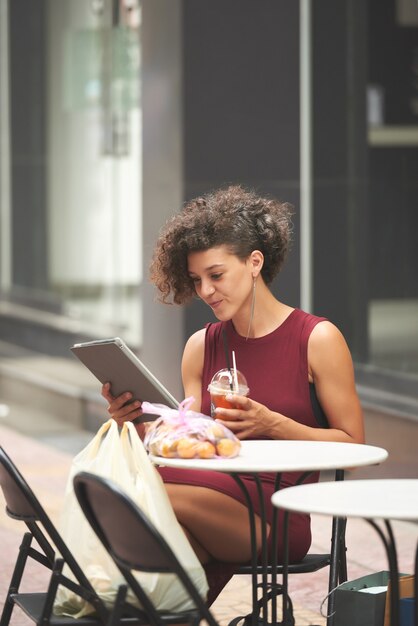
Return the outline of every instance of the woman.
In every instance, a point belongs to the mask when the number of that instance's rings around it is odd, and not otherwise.
[[[241,439],[290,439],[353,442],[364,442],[363,416],[355,388],[352,360],[347,344],[338,329],[327,320],[305,313],[278,300],[269,289],[269,284],[281,269],[288,250],[291,231],[290,206],[273,199],[264,198],[239,186],[231,186],[192,200],[166,224],[157,242],[151,269],[151,278],[161,293],[161,301],[184,304],[196,295],[209,306],[219,321],[208,325],[191,336],[185,346],[182,362],[182,375],[185,397],[192,396],[196,399],[192,409],[210,415],[210,399],[207,387],[214,373],[225,367],[225,340],[229,351],[235,350],[238,368],[246,377],[250,390],[249,397],[236,397],[234,409],[216,409],[214,417],[231,430]],[[160,471],[176,514],[201,562],[207,564],[221,561],[229,564],[249,562],[251,554],[247,508],[240,489],[231,477],[223,473],[162,468]],[[297,562],[307,553],[311,541],[309,516],[296,514],[291,517],[289,539],[290,559]],[[109,412],[119,423],[137,418],[141,412],[140,403],[129,403],[130,393],[113,399],[108,386],[104,386],[103,395],[109,402]],[[265,473],[262,477],[268,520],[271,524],[272,508],[270,500],[274,488],[273,476]],[[299,475],[289,474],[282,477],[283,487],[294,484]],[[251,480],[244,477],[258,513],[257,499]],[[260,519],[256,517],[257,542],[260,546]],[[227,579],[233,571],[232,566],[224,569]],[[141,436],[143,426],[137,426]]]

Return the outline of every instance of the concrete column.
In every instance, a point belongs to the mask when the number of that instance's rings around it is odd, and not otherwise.
[[[178,399],[182,399],[180,369],[181,357],[184,344],[183,309],[175,305],[167,306],[156,301],[156,292],[148,278],[148,269],[158,232],[168,217],[180,208],[183,200],[182,113],[182,2],[178,0],[168,2],[164,0],[142,0],[142,25],[143,161],[143,255],[144,278],[141,296],[143,304],[143,341],[140,357]]]

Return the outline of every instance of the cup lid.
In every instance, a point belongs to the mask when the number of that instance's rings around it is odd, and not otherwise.
[[[235,381],[234,370],[226,368],[215,373],[208,387],[208,391],[212,393],[218,391],[224,392],[229,391],[232,393],[238,393],[244,395],[248,394],[249,390],[245,376],[240,371],[236,370],[236,379]],[[236,389],[236,383],[238,383],[238,389]]]

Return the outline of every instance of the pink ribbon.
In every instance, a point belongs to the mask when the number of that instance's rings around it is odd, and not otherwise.
[[[147,402],[143,402],[141,406],[143,413],[158,415],[165,419],[171,420],[181,424],[185,424],[189,417],[201,415],[198,413],[190,411],[191,415],[187,416],[187,412],[190,410],[190,406],[194,403],[195,399],[192,395],[182,401],[179,405],[178,409],[174,409],[161,404],[154,404]]]

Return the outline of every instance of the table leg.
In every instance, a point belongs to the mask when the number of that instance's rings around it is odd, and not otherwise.
[[[283,566],[282,583],[283,591],[282,614],[282,622],[283,626],[293,626],[294,623],[293,610],[290,604],[290,599],[288,593],[288,574],[289,556],[288,541],[289,519],[290,511],[284,511],[283,524]]]
[[[283,626],[293,626],[294,622],[293,609],[288,591],[288,577],[289,555],[289,544],[288,540],[289,524],[289,517],[290,513],[288,511],[284,511],[283,526],[283,563],[282,586],[282,593],[283,597],[282,608],[282,622]],[[294,485],[301,485],[313,472],[311,471],[307,471],[300,475]],[[276,522],[272,531],[272,532],[277,533],[277,526]],[[277,547],[276,549],[276,555],[277,553]]]
[[[400,619],[399,616],[399,604],[400,600],[399,587],[399,575],[395,540],[390,522],[386,519],[384,522],[386,529],[386,535],[377,523],[371,519],[365,519],[376,531],[380,537],[384,545],[388,559],[391,586],[390,584],[390,622],[391,626],[399,626]]]
[[[269,584],[269,559],[267,538],[265,505],[262,484],[257,474],[252,475],[258,493],[262,533],[261,564],[257,557],[257,546],[255,526],[255,513],[253,505],[244,482],[239,474],[231,473],[231,475],[240,487],[245,499],[249,513],[250,530],[252,553],[251,565],[252,573],[252,605],[251,626],[293,626],[294,622],[292,605],[288,592],[288,564],[289,560],[288,543],[288,512],[284,512],[283,545],[283,577],[281,586],[277,582],[277,531],[278,509],[273,509],[272,528],[272,553],[270,559],[271,568],[270,585]],[[277,621],[277,596],[280,591],[283,595],[282,623]],[[262,596],[259,602],[258,597],[258,573],[261,569],[262,580],[261,584]],[[302,483],[313,473],[309,471],[302,474],[296,482],[297,485]],[[275,482],[275,491],[279,490],[280,486],[281,474],[277,474]],[[271,625],[268,620],[268,607],[269,595],[271,599]],[[260,604],[262,616],[259,620]],[[335,547],[338,553],[338,546]]]
[[[278,593],[277,572],[278,533],[277,529],[278,521],[278,508],[274,506],[272,518],[272,529],[271,531],[272,535],[271,550],[272,548],[271,563],[272,570],[271,573],[271,582],[272,596],[271,601],[272,621],[273,625],[277,623],[277,597]],[[279,472],[275,479],[274,493],[280,489],[281,475]],[[282,586],[279,587],[282,591]]]
[[[265,508],[264,495],[261,482],[258,476],[254,477],[257,488],[260,506],[261,530],[262,535],[261,540],[262,547],[261,550],[261,558],[262,580],[261,586],[262,592],[262,621],[263,625],[268,625],[268,557],[267,534],[266,524],[267,525]]]
[[[257,474],[252,475],[257,491],[259,502],[259,514],[261,521],[261,529],[262,533],[261,540],[262,545],[261,552],[261,562],[259,562],[258,557],[257,545],[255,527],[255,513],[253,505],[244,482],[238,474],[231,474],[243,493],[245,498],[249,513],[250,530],[252,553],[251,570],[252,568],[252,607],[251,626],[269,626],[268,615],[269,585],[268,575],[269,561],[267,534],[267,525],[264,495],[261,481]],[[276,591],[277,584],[270,584],[273,603],[272,606],[272,619],[271,626],[277,626],[277,613],[275,601]],[[261,599],[258,601],[258,572],[261,570],[262,579],[261,586]],[[275,553],[275,558],[277,563],[277,540],[276,538]],[[280,480],[280,473],[276,478],[276,483],[279,484]],[[260,606],[261,608],[261,619],[259,619]]]
[[[258,598],[257,589],[258,585],[257,570],[258,561],[257,556],[257,548],[255,522],[255,514],[252,502],[244,483],[238,474],[231,474],[231,475],[237,483],[242,491],[246,502],[249,513],[250,536],[251,540],[251,552],[252,556],[251,558],[252,580],[252,613],[251,626],[258,626],[258,621],[257,606]]]

